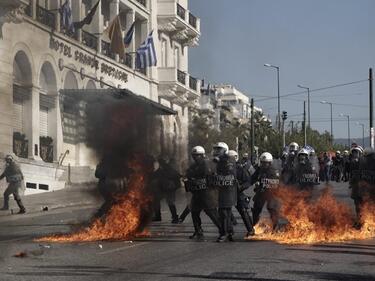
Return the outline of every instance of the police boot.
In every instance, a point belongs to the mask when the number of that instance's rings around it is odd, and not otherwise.
[[[179,223],[183,223],[185,219],[188,215],[190,213],[190,209],[189,206],[186,206],[186,207],[180,216],[178,221]]]
[[[17,204],[20,209],[20,212],[19,210],[18,214],[22,214],[26,213],[26,210],[21,200],[21,199],[17,200],[16,199]]]
[[[204,238],[203,232],[202,228],[200,228],[194,232],[193,235],[192,235],[188,238],[192,239],[195,239],[200,240]]]

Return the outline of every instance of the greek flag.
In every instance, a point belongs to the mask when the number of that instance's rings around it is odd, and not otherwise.
[[[151,32],[146,39],[141,45],[138,49],[136,53],[136,68],[140,69],[144,69],[147,67],[156,66],[157,64],[157,59],[154,42],[153,39],[153,31],[151,31]]]
[[[75,30],[73,22],[72,12],[71,7],[70,0],[66,0],[66,1],[61,7],[59,11],[61,15],[61,27],[67,31],[68,32],[72,32],[73,34]]]

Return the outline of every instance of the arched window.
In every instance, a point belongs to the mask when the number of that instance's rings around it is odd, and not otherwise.
[[[31,125],[30,119],[27,115],[27,106],[31,106],[28,102],[31,97],[32,73],[30,61],[27,56],[23,51],[19,51],[16,55],[13,62],[13,152],[18,156],[24,158],[28,158],[28,142],[31,132],[29,129]]]

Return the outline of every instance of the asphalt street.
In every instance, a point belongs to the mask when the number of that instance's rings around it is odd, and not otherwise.
[[[370,280],[375,280],[375,239],[331,244],[303,245],[296,246],[282,245],[268,241],[244,241],[245,229],[241,222],[236,226],[235,242],[216,243],[217,229],[209,223],[205,215],[201,215],[204,220],[205,241],[199,242],[192,241],[188,238],[193,229],[190,216],[183,224],[177,225],[170,224],[167,207],[163,205],[163,222],[152,224],[150,228],[152,235],[147,238],[137,239],[133,241],[78,243],[71,244],[37,243],[34,239],[48,234],[73,231],[79,227],[81,223],[88,221],[97,206],[70,206],[41,213],[30,214],[25,216],[1,216],[0,221],[0,281],[13,280],[41,281],[48,280],[195,280]],[[335,194],[341,200],[347,200],[348,192],[346,184],[335,184]],[[184,207],[185,200],[181,192],[178,207],[181,212]],[[21,252],[25,257],[13,257]],[[267,215],[266,210],[262,214]]]

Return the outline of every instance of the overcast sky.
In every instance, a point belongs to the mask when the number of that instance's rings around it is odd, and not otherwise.
[[[270,63],[280,67],[281,95],[296,93],[303,91],[297,87],[298,84],[315,89],[368,79],[368,67],[375,67],[375,0],[189,0],[189,8],[192,13],[201,19],[201,33],[200,46],[190,49],[190,58],[189,71],[191,75],[203,78],[212,83],[226,83],[231,84],[255,100],[256,104],[264,109],[265,113],[274,119],[277,112],[277,99],[262,100],[264,96],[277,97],[277,81],[276,70],[264,67],[264,63]],[[330,114],[329,105],[320,104],[321,99],[335,103],[333,112],[335,137],[347,137],[347,120],[339,116],[340,113],[349,114],[351,118],[351,137],[358,137],[362,135],[362,128],[355,122],[363,122],[368,130],[369,117],[368,108],[368,81],[334,88],[322,91],[311,92],[311,126],[321,131],[330,130]],[[281,98],[281,110],[287,110],[290,120],[301,121],[304,101],[308,95],[303,93],[298,95]]]

